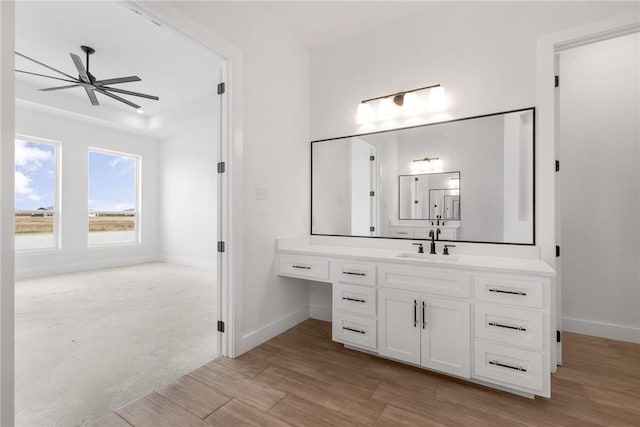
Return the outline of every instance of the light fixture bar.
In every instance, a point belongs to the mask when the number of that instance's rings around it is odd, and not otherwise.
[[[435,84],[433,85],[427,86],[409,90],[405,91],[401,91],[396,93],[391,94],[372,98],[361,101],[361,103],[365,103],[381,99],[398,96],[399,95],[403,95],[409,93],[424,90],[442,86],[439,84]]]
[[[439,160],[439,158],[438,157],[428,158],[430,157],[426,157],[424,158],[411,160],[414,162],[421,162],[425,161],[429,162],[433,160]]]

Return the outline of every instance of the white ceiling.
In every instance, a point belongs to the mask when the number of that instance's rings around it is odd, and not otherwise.
[[[80,45],[89,45],[97,51],[90,59],[90,71],[98,79],[137,75],[143,81],[112,85],[118,88],[160,96],[158,101],[124,95],[119,95],[142,106],[147,115],[165,114],[173,110],[188,108],[191,103],[203,103],[208,96],[213,103],[217,98],[216,89],[219,80],[220,60],[214,53],[172,29],[155,24],[146,18],[113,1],[98,1],[42,2],[20,1],[16,3],[16,51],[24,54],[73,76],[78,74],[68,53],[75,53],[84,59],[85,55],[80,49]],[[55,106],[58,99],[60,105],[67,105],[72,98],[81,112],[90,115],[109,108],[136,114],[133,108],[97,93],[101,106],[92,106],[84,90],[80,87],[51,92],[41,92],[36,89],[69,84],[64,82],[16,73],[17,87],[17,97]],[[16,55],[16,68],[63,78],[55,73]]]
[[[260,3],[278,19],[309,48],[314,48],[334,42],[413,15],[443,3],[435,1],[390,1],[264,1]]]

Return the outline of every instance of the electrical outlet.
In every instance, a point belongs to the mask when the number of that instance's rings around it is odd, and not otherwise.
[[[268,200],[268,189],[264,188],[256,188],[255,191],[255,196],[256,200]]]

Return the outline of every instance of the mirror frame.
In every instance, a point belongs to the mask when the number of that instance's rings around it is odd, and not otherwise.
[[[474,243],[519,246],[536,246],[536,224],[537,220],[536,197],[536,139],[537,135],[536,130],[537,125],[536,114],[536,107],[522,108],[492,113],[447,120],[389,129],[337,137],[314,140],[310,141],[310,208],[309,229],[310,235],[337,237],[380,239],[406,240],[421,241],[428,241],[428,238],[410,238],[386,236],[361,236],[334,234],[313,233],[313,144],[318,143],[350,138],[365,136],[438,125],[507,114],[528,111],[532,112],[532,182],[532,243],[503,242],[485,241],[455,240],[438,240],[442,242]]]

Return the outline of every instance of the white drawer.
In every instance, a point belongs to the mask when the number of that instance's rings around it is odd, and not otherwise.
[[[430,237],[429,233],[433,229],[429,228],[415,228],[414,231],[414,238],[419,239],[429,239]]]
[[[477,274],[475,281],[475,293],[476,299],[484,301],[536,308],[544,308],[544,297],[548,283],[547,279],[525,278],[518,276],[489,275]]]
[[[441,233],[439,237],[440,240],[455,240],[456,238],[456,229],[446,228],[448,229],[441,229]]]
[[[391,227],[390,230],[392,237],[414,238],[414,229],[411,227]]]
[[[377,348],[377,320],[348,314],[333,310],[333,340],[346,344],[376,350]]]
[[[339,310],[346,312],[370,316],[375,316],[377,307],[376,296],[376,289],[371,287],[352,285],[340,283],[334,283],[333,288],[333,308]]]
[[[477,303],[475,306],[475,337],[499,342],[511,345],[526,347],[532,349],[539,350],[543,350],[544,324],[544,315],[540,312],[514,308],[508,308],[491,304]]]
[[[302,256],[292,255],[280,255],[279,260],[279,275],[315,280],[328,281],[329,279],[329,264],[328,260]]]
[[[357,284],[369,286],[375,286],[375,264],[357,263],[338,261],[332,261],[331,263],[332,277],[334,282]]]
[[[378,282],[381,287],[439,295],[465,298],[469,298],[470,294],[470,289],[471,275],[463,273],[448,271],[435,268],[407,266],[403,265],[380,265],[378,268]]]
[[[474,377],[491,381],[497,381],[509,385],[537,391],[543,390],[545,372],[544,367],[544,358],[542,353],[508,347],[476,340],[474,354]]]

